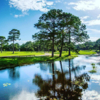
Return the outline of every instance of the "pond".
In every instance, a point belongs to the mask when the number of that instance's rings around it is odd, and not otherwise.
[[[6,69],[4,70],[0,70],[0,100],[51,100],[48,98],[54,98],[58,100],[61,100],[61,98],[64,100],[100,100],[100,56],[97,55],[93,56],[87,56],[82,55],[80,56],[70,60],[59,61],[49,62],[45,62],[28,65],[20,66],[13,68]],[[93,63],[95,66],[95,72],[91,72],[92,69],[93,71]]]

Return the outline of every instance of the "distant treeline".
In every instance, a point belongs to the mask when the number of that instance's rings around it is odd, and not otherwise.
[[[90,41],[84,42],[86,43],[76,45],[76,48],[80,50],[99,50],[100,52],[100,39],[99,39],[94,42]]]
[[[17,43],[14,44],[14,47],[15,51],[51,51],[51,49],[48,43],[44,42],[37,41],[33,42],[29,41],[25,43],[21,45],[20,45]],[[100,50],[100,39],[98,39],[98,40],[94,42],[90,41],[88,41],[82,44],[75,45],[75,48],[79,50]],[[13,43],[11,44],[7,44],[3,46],[3,51],[12,51],[13,49]],[[63,51],[68,51],[67,45],[66,44],[63,48]],[[59,45],[56,45],[54,51],[59,51]]]

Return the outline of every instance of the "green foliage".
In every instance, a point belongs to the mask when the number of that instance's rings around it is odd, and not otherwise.
[[[20,31],[16,29],[12,29],[9,33],[8,39],[9,41],[13,41],[18,40],[20,35]]]
[[[0,36],[0,42],[1,54],[2,52],[2,48],[5,43],[7,43],[7,41],[5,37],[4,36]]]
[[[92,73],[96,73],[98,71],[94,70],[92,70],[88,72]]]
[[[16,29],[12,29],[9,33],[8,39],[9,41],[13,41],[13,54],[14,52],[14,41],[18,40],[20,35],[20,31]]]
[[[70,51],[72,50],[78,53],[78,51],[75,47],[75,43],[79,42],[83,42],[90,37],[88,36],[86,30],[86,26],[82,24],[80,19],[78,19],[80,18],[69,13],[66,13],[61,10],[57,9],[53,9],[51,10],[46,13],[42,14],[42,15],[39,19],[38,23],[35,24],[35,27],[39,29],[40,29],[40,31],[31,37],[36,40],[44,42],[42,41],[44,41],[48,43],[51,48],[52,52],[52,58],[54,55],[54,50],[55,48],[59,48],[60,56],[59,54],[60,58],[62,54],[62,51],[65,45],[67,44],[67,48],[69,49],[69,54],[70,56]]]
[[[76,45],[76,48],[80,50],[96,50],[97,46],[96,48],[96,42],[88,41],[84,42],[86,43]]]
[[[96,73],[97,71],[96,72],[96,67],[94,63],[91,64],[93,69],[90,71],[88,72],[92,73]]]

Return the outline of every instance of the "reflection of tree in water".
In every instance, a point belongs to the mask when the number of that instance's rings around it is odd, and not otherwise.
[[[59,71],[54,71],[54,62],[52,62],[52,79],[45,80],[44,81],[40,75],[36,75],[35,78],[34,80],[33,78],[33,83],[34,83],[39,86],[40,89],[38,90],[37,95],[38,96],[41,98],[41,97],[45,97],[47,99],[45,100],[49,100],[49,98],[54,98],[59,99],[57,98],[61,99],[62,98],[64,100],[81,100],[82,92],[83,91],[88,88],[88,83],[86,82],[88,82],[90,78],[88,74],[86,73],[80,74],[82,75],[77,76],[75,72],[78,72],[76,71],[83,68],[76,67],[78,68],[74,68],[74,66],[70,66],[74,64],[71,64],[71,60],[69,60],[69,70],[67,71],[63,71],[62,63],[60,60],[61,72]],[[72,77],[72,73],[70,72],[74,72],[74,78]],[[70,76],[66,78],[66,75]]]
[[[20,75],[19,70],[17,67],[13,67],[15,68],[10,68],[8,72],[9,72],[9,77],[12,79],[19,79]]]
[[[40,69],[43,71],[47,71],[48,67],[49,65],[50,67],[50,63],[44,62],[42,63],[40,63]]]
[[[51,62],[42,62],[44,63],[40,63],[40,69],[43,71],[47,71],[49,68],[49,72],[52,73],[52,67],[50,66],[52,66]],[[56,71],[57,69],[56,64],[55,63],[54,68]]]

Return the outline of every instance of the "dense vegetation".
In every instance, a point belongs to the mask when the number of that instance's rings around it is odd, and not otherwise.
[[[37,51],[35,52],[40,51],[44,51],[42,52],[49,51],[47,52],[51,51],[51,49],[47,44],[43,42],[42,44],[42,42],[40,43],[37,41],[33,42],[29,41],[21,45],[17,43],[14,44],[14,47],[15,51]],[[93,42],[91,41],[87,41],[81,44],[74,45],[76,46],[74,47],[78,50],[100,50],[100,39],[98,39],[98,40]],[[13,44],[11,43],[12,44],[7,44],[3,45],[2,50],[5,51],[13,51]],[[55,45],[54,51],[59,51],[59,45]],[[68,51],[68,50],[67,46],[63,46],[63,51]]]

